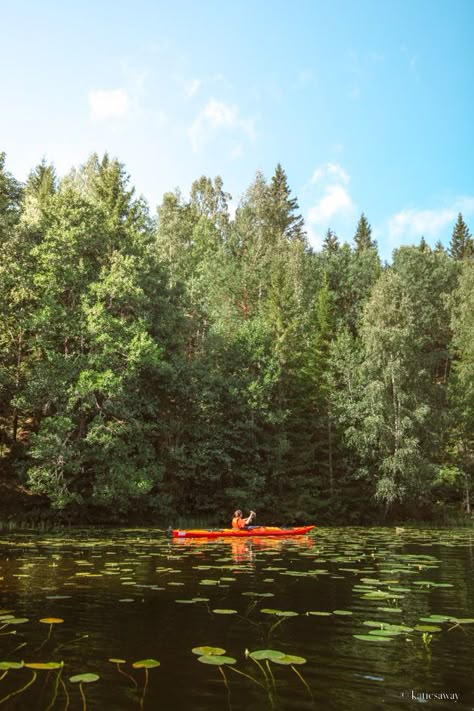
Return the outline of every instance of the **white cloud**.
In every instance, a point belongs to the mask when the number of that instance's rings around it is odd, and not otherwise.
[[[191,97],[197,94],[202,84],[200,79],[195,78],[185,83],[184,89],[187,96]]]
[[[338,163],[328,162],[317,167],[314,171],[304,190],[307,196],[305,200],[309,205],[306,214],[306,222],[309,240],[313,247],[317,249],[321,247],[325,231],[330,227],[343,237],[345,232],[352,228],[352,221],[357,208],[349,191],[350,176],[344,168]]]
[[[127,91],[122,88],[110,90],[90,90],[88,97],[90,112],[90,116],[93,121],[100,121],[123,116],[127,113],[130,107],[130,101]]]
[[[346,188],[340,185],[330,185],[325,188],[324,193],[320,200],[312,207],[308,211],[308,219],[311,224],[327,224],[332,217],[342,212],[352,211],[354,206],[352,199],[346,189]]]
[[[345,184],[350,183],[350,177],[344,169],[340,165],[329,162],[319,167],[314,171],[311,179],[311,183],[315,183],[330,179],[333,180],[338,180]]]
[[[239,109],[237,105],[231,105],[211,98],[205,106],[196,117],[188,131],[193,151],[197,151],[206,142],[210,139],[217,130],[228,129],[244,134],[252,140],[255,136],[254,120],[241,117]]]
[[[460,211],[465,216],[474,213],[474,197],[458,197],[450,205],[434,209],[422,209],[412,208],[404,209],[393,215],[388,219],[387,228],[389,240],[392,244],[398,244],[423,237],[435,239],[441,236],[448,228],[452,228]]]

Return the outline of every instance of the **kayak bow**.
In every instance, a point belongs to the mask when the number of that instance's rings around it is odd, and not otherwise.
[[[313,525],[286,528],[263,526],[258,526],[247,529],[194,529],[188,530],[172,529],[171,533],[173,538],[209,538],[230,537],[237,538],[254,536],[255,537],[269,536],[276,537],[304,535],[316,527]]]

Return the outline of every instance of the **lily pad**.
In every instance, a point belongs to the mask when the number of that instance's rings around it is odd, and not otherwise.
[[[5,624],[11,625],[12,624],[18,625],[19,624],[23,624],[29,621],[29,619],[27,618],[17,618],[13,617],[6,620],[3,620],[2,623]]]
[[[70,683],[91,683],[96,681],[100,678],[99,675],[92,673],[84,673],[70,677]]]
[[[234,658],[222,655],[203,655],[198,657],[198,661],[202,663],[207,664],[221,666],[225,664],[231,665],[236,663],[236,659]]]
[[[154,668],[160,666],[160,662],[154,659],[145,659],[133,663],[132,666],[134,668],[143,668],[147,669]]]
[[[305,664],[307,660],[305,658],[298,656],[285,654],[280,656],[276,657],[271,660],[275,663],[283,665],[298,665]]]
[[[217,608],[212,610],[213,613],[223,615],[230,615],[237,614],[237,610],[231,609],[223,609]]]
[[[23,667],[23,663],[15,662],[3,661],[1,662],[0,663],[0,669],[1,671],[13,669],[19,669]]]
[[[268,659],[270,660],[274,660],[277,658],[285,655],[284,653],[279,651],[270,649],[264,650],[255,650],[248,655],[253,659],[259,661]]]
[[[460,624],[474,624],[474,618],[458,618],[452,617],[454,618],[450,618],[450,621]]]
[[[41,623],[48,624],[59,624],[64,622],[64,620],[60,618],[50,617],[46,618],[43,618],[39,620]]]
[[[200,646],[192,649],[193,653],[200,656],[212,656],[216,655],[217,656],[225,654],[226,650],[222,648],[209,646]]]
[[[373,642],[387,642],[391,641],[392,637],[390,636],[378,636],[367,634],[369,635],[367,635],[356,634],[352,636],[360,640],[364,641]]]
[[[438,632],[442,631],[440,627],[433,625],[416,625],[414,629],[421,632],[427,632],[431,633]]]
[[[36,670],[48,670],[61,668],[63,666],[63,662],[48,662],[44,663],[24,663],[25,667]]]

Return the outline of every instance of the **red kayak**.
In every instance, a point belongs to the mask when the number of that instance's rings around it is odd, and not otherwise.
[[[231,528],[225,529],[194,529],[190,530],[172,529],[172,538],[217,538],[224,537],[239,538],[252,536],[257,537],[267,536],[278,537],[301,535],[305,534],[312,530],[315,525],[286,528],[263,526],[257,526],[246,529],[235,529]]]

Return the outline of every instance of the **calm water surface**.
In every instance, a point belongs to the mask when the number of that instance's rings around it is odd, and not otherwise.
[[[1,709],[59,711],[107,710],[240,711],[244,707],[252,711],[306,711],[312,709],[474,709],[474,534],[466,530],[424,530],[384,528],[337,528],[315,530],[308,536],[285,540],[257,539],[251,540],[169,541],[162,532],[148,529],[103,531],[85,530],[59,535],[0,534],[0,703]],[[215,665],[203,663],[192,649],[203,646],[220,647],[235,663]],[[65,662],[61,670],[6,669],[5,662]],[[247,653],[270,649],[287,654],[286,664],[253,660]],[[99,675],[98,681],[80,686],[69,679],[85,672]],[[132,664],[145,658],[160,661],[160,667],[133,669]],[[50,624],[39,620],[54,617],[64,621]],[[118,666],[109,659],[126,660]]]

